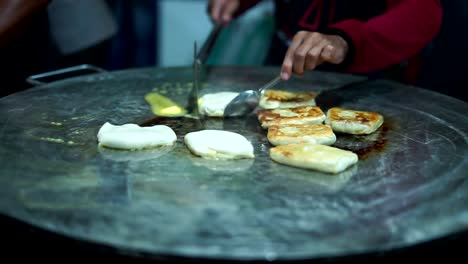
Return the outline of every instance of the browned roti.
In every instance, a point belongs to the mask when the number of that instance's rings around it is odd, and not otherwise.
[[[327,145],[331,145],[335,143],[336,137],[329,125],[317,124],[291,124],[289,125],[284,125],[280,126],[274,125],[269,127],[267,137],[270,143],[276,146],[289,144],[294,143],[313,143]]]
[[[266,90],[260,100],[260,107],[265,109],[286,108],[301,106],[315,106],[315,98],[318,93],[312,92],[293,92],[277,90]]]
[[[376,130],[382,125],[384,120],[383,116],[376,112],[364,111],[352,110],[335,107],[328,110],[327,114],[326,123],[332,127],[333,131],[338,132],[353,134],[368,134],[372,133]]]
[[[267,128],[273,125],[305,124],[322,124],[326,116],[320,108],[316,106],[299,106],[301,107],[278,109],[264,109],[258,111],[258,118],[263,128]]]
[[[352,165],[358,162],[358,157],[355,153],[337,148],[318,144],[299,143],[297,144],[291,144],[279,146],[270,149],[270,157],[276,162],[290,166],[316,170],[332,173],[338,173],[343,171]]]

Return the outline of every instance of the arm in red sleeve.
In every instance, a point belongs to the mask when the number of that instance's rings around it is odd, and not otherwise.
[[[351,46],[350,61],[345,71],[353,73],[366,73],[384,69],[388,67],[402,62],[410,58],[418,53],[423,48],[436,36],[440,29],[442,18],[442,9],[440,4],[440,0],[387,0],[388,10],[383,14],[366,21],[351,20],[346,20],[330,26],[331,29],[335,29],[343,32],[347,35]]]

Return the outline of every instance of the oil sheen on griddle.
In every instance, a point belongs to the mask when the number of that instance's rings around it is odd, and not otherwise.
[[[159,116],[145,121],[139,124],[140,126],[145,127],[157,125],[165,125],[171,127],[179,138],[185,135],[190,132],[197,131],[202,129],[202,125],[198,119],[185,117],[161,117]]]
[[[387,145],[387,138],[386,134],[391,128],[391,121],[385,120],[382,126],[372,134],[364,135],[336,134],[337,140],[333,146],[343,149],[351,151],[357,154],[361,160],[366,159],[373,153],[379,153],[384,151]]]

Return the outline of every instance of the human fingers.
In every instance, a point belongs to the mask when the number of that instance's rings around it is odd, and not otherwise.
[[[220,23],[222,22],[221,18],[222,16],[222,12],[221,14],[224,5],[226,4],[226,0],[210,0],[208,5],[209,13],[210,15],[212,20],[216,23]]]
[[[326,61],[327,62],[335,64],[339,64],[343,62],[347,54],[348,48],[346,41],[344,41],[341,37],[335,36],[331,36],[333,41],[326,45],[323,50],[321,56],[322,60]]]
[[[326,46],[327,46],[329,42],[325,39],[321,39],[320,41],[313,46],[311,48],[307,53],[305,60],[304,69],[305,70],[312,70],[322,63],[323,63],[323,59],[321,58],[321,54]]]
[[[314,65],[319,57],[321,49],[317,50],[317,46],[322,42],[322,37],[320,33],[313,32],[309,32],[305,37],[300,46],[296,50],[294,55],[293,68],[293,72],[299,75],[303,75],[306,68],[306,62]]]
[[[292,74],[294,58],[294,53],[295,55],[296,50],[302,43],[307,34],[307,32],[303,31],[299,31],[294,37],[287,51],[284,59],[283,62],[281,70],[281,76],[283,80],[288,80]]]
[[[232,19],[234,14],[237,10],[239,6],[239,1],[237,0],[230,0],[225,3],[221,12],[221,21],[226,24],[230,22],[231,22]]]

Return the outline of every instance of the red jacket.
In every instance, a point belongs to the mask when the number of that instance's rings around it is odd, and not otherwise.
[[[442,8],[439,0],[326,0],[311,0],[301,2],[307,4],[294,15],[288,15],[286,20],[276,26],[284,30],[290,38],[300,30],[332,32],[334,31],[344,33],[351,47],[350,60],[344,71],[352,73],[367,73],[384,69],[410,59],[419,53],[438,34],[442,20]],[[256,4],[260,0],[241,0],[240,12]],[[365,13],[372,14],[371,6],[382,2],[383,10],[367,17]],[[351,3],[355,11],[355,17],[343,16]],[[325,22],[326,28],[321,27],[310,21],[316,21],[320,19]],[[298,4],[302,1],[289,1],[288,5]],[[327,4],[330,12],[322,10]],[[276,12],[279,13],[284,12],[284,7]],[[348,6],[340,9],[340,4]]]

